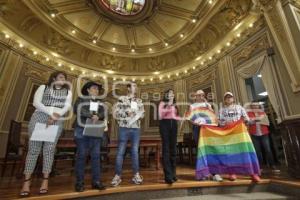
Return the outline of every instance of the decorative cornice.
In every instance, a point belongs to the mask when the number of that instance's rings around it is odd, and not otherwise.
[[[199,8],[196,13],[191,15],[191,17],[183,28],[184,28],[183,32],[187,32],[190,33],[181,39],[178,34],[171,37],[165,37],[158,43],[152,45],[140,46],[135,46],[135,51],[133,54],[131,51],[132,45],[119,45],[97,40],[97,44],[92,44],[93,37],[78,29],[72,24],[63,17],[63,13],[58,13],[61,11],[57,11],[56,16],[53,20],[50,16],[50,12],[54,9],[45,1],[33,0],[29,0],[27,1],[23,1],[32,11],[35,15],[39,17],[45,23],[53,28],[58,31],[68,39],[77,43],[87,48],[89,48],[95,51],[119,56],[121,55],[127,57],[137,58],[142,57],[150,57],[159,55],[169,53],[173,51],[186,44],[199,33],[224,4],[226,1],[215,1],[213,5],[209,5],[205,0],[200,6],[206,8],[200,13],[198,12]],[[148,19],[142,23],[145,25],[151,24],[149,20],[151,18],[146,18]],[[76,29],[76,34],[75,36],[69,33],[72,29]],[[129,24],[114,24],[126,28]],[[196,23],[189,22],[192,20],[192,16],[197,19]],[[107,18],[105,20],[109,23],[115,23]],[[116,47],[117,51],[112,51],[112,46]],[[169,43],[168,47],[165,46],[165,40]],[[153,48],[153,51],[149,52],[149,48]],[[160,7],[156,9],[159,11]]]

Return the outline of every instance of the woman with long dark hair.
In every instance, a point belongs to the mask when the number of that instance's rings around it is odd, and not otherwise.
[[[177,133],[177,121],[181,119],[178,114],[178,106],[177,108],[174,92],[172,89],[168,89],[164,94],[162,100],[159,105],[159,128],[162,141],[162,153],[164,173],[165,179],[164,177],[166,183],[171,184],[177,181],[176,172],[176,155]]]
[[[36,109],[31,118],[28,127],[28,133],[30,137],[34,130],[37,123],[44,124],[47,126],[54,125],[58,126],[58,130],[56,134],[56,137],[54,142],[32,140],[29,140],[28,149],[24,172],[25,180],[21,191],[20,196],[30,196],[30,188],[31,176],[35,168],[37,160],[42,149],[43,155],[43,180],[40,189],[39,194],[46,194],[48,191],[48,180],[52,167],[56,145],[63,128],[64,120],[63,118],[67,111],[71,108],[72,94],[70,90],[69,86],[66,81],[67,76],[64,72],[58,71],[51,74],[49,78],[48,83],[39,87],[35,93],[34,97],[33,104]]]

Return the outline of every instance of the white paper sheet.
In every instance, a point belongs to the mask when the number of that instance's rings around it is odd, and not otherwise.
[[[136,110],[138,110],[138,106],[137,102],[132,101],[131,104],[131,109]]]
[[[138,112],[134,117],[129,120],[128,124],[130,127],[133,123],[141,118],[143,114],[143,112]]]
[[[90,109],[89,107],[90,111],[96,111],[97,113],[98,109],[98,105],[99,106],[98,102],[90,102]]]
[[[47,127],[46,128],[46,124],[40,123],[36,123],[34,130],[30,139],[30,140],[35,141],[41,141],[50,142],[54,142],[58,133],[59,126],[55,125],[51,125]]]

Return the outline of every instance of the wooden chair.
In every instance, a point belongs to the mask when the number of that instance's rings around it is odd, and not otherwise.
[[[178,144],[178,149],[179,157],[181,162],[184,162],[184,157],[187,156],[188,158],[188,162],[189,164],[193,164],[194,162],[194,158],[197,150],[197,146],[194,139],[193,138],[193,134],[191,133],[184,133],[183,137],[183,141],[182,142]]]
[[[103,136],[100,150],[100,154],[101,160],[102,161],[106,161],[107,166],[108,165],[110,160],[109,159],[110,148],[108,146],[109,142],[110,144],[110,139],[109,134],[110,133],[106,132],[104,134],[104,138]],[[102,165],[103,167],[103,162],[102,163],[101,167]]]
[[[22,123],[14,120],[11,120],[11,122],[8,136],[8,140],[7,144],[5,157],[1,163],[2,167],[1,176],[3,177],[5,172],[8,165],[12,165],[11,176],[14,174],[16,165],[18,164],[20,166],[18,170],[19,174],[20,170],[21,165],[23,167],[25,162],[25,158],[26,146],[21,144],[20,139],[21,139],[21,135]]]
[[[53,176],[58,175],[60,174],[57,168],[57,163],[59,162],[72,161],[72,170],[75,164],[76,154],[76,148],[75,146],[71,148],[69,146],[67,143],[65,148],[56,148],[56,151],[54,157],[53,169],[51,175]],[[72,141],[74,137],[74,130],[63,130],[63,132],[60,138],[63,139],[69,139]],[[71,146],[73,146],[72,144]],[[59,141],[60,143],[60,140]],[[73,145],[73,142],[72,143]]]

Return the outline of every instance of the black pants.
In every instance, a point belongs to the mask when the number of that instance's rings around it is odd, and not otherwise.
[[[159,129],[160,129],[160,133],[162,140],[162,155],[164,172],[165,180],[169,181],[173,180],[176,176],[176,154],[177,134],[177,121],[172,119],[162,119],[164,120],[160,120]]]
[[[193,137],[195,141],[196,147],[198,147],[200,132],[200,128],[202,127],[195,125],[192,126],[193,133]]]
[[[260,165],[264,164],[263,163],[263,156],[267,162],[270,166],[270,167],[274,167],[275,165],[275,164],[274,160],[273,155],[270,144],[269,135],[265,135],[259,136],[251,135],[252,141],[254,145],[256,152]]]

